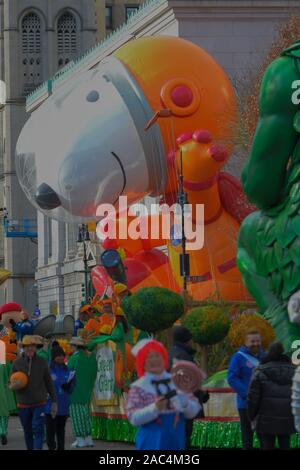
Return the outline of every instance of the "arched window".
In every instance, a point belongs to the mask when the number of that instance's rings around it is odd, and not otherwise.
[[[42,82],[41,61],[41,51],[42,47],[41,42],[41,18],[34,12],[30,12],[24,16],[21,27],[22,29],[22,60],[24,84],[25,84],[24,93],[25,95],[29,93]]]
[[[78,53],[78,28],[76,19],[74,15],[69,12],[64,12],[59,18],[57,24],[57,36],[58,58],[58,67],[61,68],[73,59],[77,57]]]

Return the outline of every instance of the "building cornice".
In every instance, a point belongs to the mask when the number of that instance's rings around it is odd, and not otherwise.
[[[300,13],[300,1],[297,6],[289,9],[285,7],[259,8],[255,9],[251,8],[230,7],[226,8],[217,7],[213,9],[210,7],[203,8],[200,12],[195,6],[188,11],[183,7],[174,7],[175,17],[179,19],[211,18],[224,20],[229,18],[242,19],[259,19],[263,20],[266,18],[277,18],[275,19],[285,18],[291,14]]]
[[[34,272],[32,273],[12,273],[9,278],[8,280],[11,279],[33,279],[35,278],[35,274]]]
[[[11,99],[7,99],[4,106],[3,105],[3,110],[6,106],[13,105],[18,105],[25,106],[26,104],[26,99],[24,98],[9,98]]]
[[[182,19],[209,18],[224,20],[230,18],[242,19],[257,18],[261,19],[273,17],[277,20],[288,17],[292,13],[300,12],[300,0],[294,0],[148,0],[138,12],[130,18],[128,22],[120,27],[103,41],[95,46],[78,59],[64,68],[49,81],[51,92],[47,91],[45,83],[32,93],[27,100],[27,111],[32,112],[57,88],[67,81],[94,67],[104,58],[108,56],[131,39],[149,34],[154,34],[167,25]]]
[[[283,7],[284,5],[289,7],[290,6],[294,7],[299,5],[299,0],[164,0],[167,1],[172,8],[180,7],[184,7],[188,9],[193,7],[202,8],[206,7],[213,8],[217,7],[226,8],[236,7],[241,8],[249,8],[253,9],[253,7],[259,8],[265,6],[270,7],[275,6]]]

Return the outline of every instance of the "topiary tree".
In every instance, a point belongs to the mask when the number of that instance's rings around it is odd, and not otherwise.
[[[257,330],[261,335],[263,348],[267,349],[272,341],[275,339],[275,334],[273,329],[269,322],[257,313],[250,314],[248,313],[244,313],[237,316],[233,321],[230,328],[228,336],[231,345],[235,348],[240,348],[244,343],[246,333],[250,330]]]
[[[191,309],[181,323],[190,330],[193,336],[194,341],[201,346],[201,367],[206,373],[208,368],[207,349],[208,346],[221,342],[226,336],[230,327],[230,318],[226,308],[215,305],[208,305]]]
[[[139,329],[150,333],[154,333],[171,327],[184,313],[184,303],[182,297],[178,294],[168,289],[159,287],[146,287],[139,290],[131,296],[125,299],[122,306],[129,322],[134,326]]]

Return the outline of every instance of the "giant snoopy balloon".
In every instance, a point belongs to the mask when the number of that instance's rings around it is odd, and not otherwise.
[[[130,205],[149,195],[160,197],[162,201],[175,202],[178,189],[178,175],[181,153],[183,160],[184,187],[191,205],[204,204],[205,218],[205,240],[203,249],[191,251],[189,289],[194,298],[203,299],[217,292],[225,299],[236,300],[248,298],[236,265],[236,240],[240,222],[251,211],[244,199],[238,182],[228,175],[219,172],[232,151],[236,116],[236,104],[232,87],[225,73],[212,57],[196,45],[182,39],[170,37],[149,37],[130,41],[94,68],[62,85],[32,115],[22,130],[17,146],[17,171],[21,185],[32,203],[50,217],[68,222],[83,222],[97,219],[97,208],[104,203],[117,204],[119,196],[127,196]],[[128,277],[131,289],[147,285],[163,285],[179,291],[182,284],[179,266],[180,244],[170,241],[149,239],[136,241],[122,240],[107,241],[105,246],[124,247],[127,255]],[[168,244],[168,257],[154,247]]]

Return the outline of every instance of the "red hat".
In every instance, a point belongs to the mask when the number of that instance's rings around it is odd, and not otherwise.
[[[136,357],[136,367],[138,376],[141,377],[143,376],[145,372],[144,367],[147,357],[150,352],[155,351],[159,353],[163,357],[164,363],[166,370],[168,366],[168,355],[167,351],[163,345],[163,344],[155,340],[142,340],[133,348],[132,352]]]
[[[22,309],[22,307],[18,304],[14,302],[10,302],[10,303],[3,304],[0,309],[0,318],[3,314],[15,311],[21,311]]]

